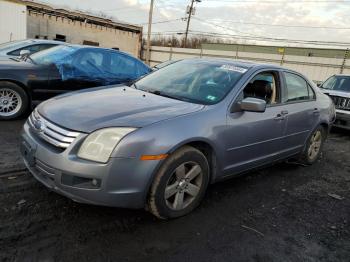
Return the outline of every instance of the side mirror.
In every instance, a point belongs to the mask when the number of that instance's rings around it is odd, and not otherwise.
[[[28,50],[21,50],[20,53],[20,57],[25,57],[31,54],[32,53]]]
[[[247,97],[240,102],[240,108],[242,111],[257,112],[265,112],[266,108],[266,101],[261,99],[251,97]]]
[[[322,87],[322,83],[320,81],[318,84],[317,82],[317,87],[321,88]]]

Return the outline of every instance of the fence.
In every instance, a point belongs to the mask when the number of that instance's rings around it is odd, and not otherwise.
[[[301,72],[317,83],[323,81],[332,75],[341,73],[346,74],[350,74],[350,53],[348,49],[344,50],[324,49],[306,49],[312,52],[303,53],[297,52],[291,48],[277,48],[276,53],[268,52],[261,52],[257,45],[255,53],[254,51],[254,46],[250,46],[250,49],[234,48],[237,50],[221,50],[205,49],[205,46],[201,49],[176,48],[166,47],[152,46],[150,60],[152,66],[165,61],[195,57],[199,57],[203,58],[208,57],[229,58],[234,59],[252,61],[263,63],[278,65]]]

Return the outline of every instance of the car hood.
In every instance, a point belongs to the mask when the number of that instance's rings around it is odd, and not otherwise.
[[[321,89],[321,91],[325,94],[333,96],[345,97],[350,98],[350,92],[338,91],[325,89]]]
[[[142,127],[160,121],[201,110],[204,106],[163,97],[125,86],[118,86],[116,87],[106,87],[80,91],[59,96],[42,103],[38,108],[38,112],[46,119],[62,127],[81,132],[89,133],[98,129],[108,127]]]

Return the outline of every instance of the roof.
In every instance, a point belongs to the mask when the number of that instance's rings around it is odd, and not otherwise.
[[[75,48],[76,50],[85,49],[101,49],[110,51],[121,54],[125,56],[132,57],[132,58],[137,60],[143,64],[144,64],[148,67],[150,67],[143,62],[143,61],[136,57],[126,52],[120,51],[122,50],[118,50],[111,48],[107,48],[95,46],[85,45],[78,44],[62,43],[65,45],[63,46]]]
[[[7,1],[16,3],[26,5],[29,11],[44,13],[50,15],[61,17],[66,17],[75,21],[85,22],[116,29],[129,32],[140,33],[142,32],[142,27],[140,26],[113,20],[95,15],[89,13],[76,10],[72,10],[55,6],[50,5],[36,1],[22,0],[5,0]]]
[[[124,52],[120,50],[115,50],[117,49],[103,47],[95,46],[85,45],[77,44],[65,43],[64,45],[69,47],[82,49],[100,49],[107,50],[120,53],[125,55],[134,57],[134,56],[128,53]]]
[[[343,76],[346,77],[350,77],[350,74],[334,74],[334,76],[341,76],[339,77]]]
[[[54,40],[38,39],[27,39],[25,40],[18,40],[17,42],[29,43],[33,43],[48,44],[67,44],[64,42]]]
[[[230,58],[204,58],[194,57],[196,58],[191,58],[181,59],[184,60],[197,60],[206,62],[223,63],[221,64],[227,63],[237,66],[247,68],[247,69],[250,68],[257,67],[273,69],[285,69],[291,71],[293,71],[277,65],[263,63],[259,63],[250,61],[242,60],[238,60]]]

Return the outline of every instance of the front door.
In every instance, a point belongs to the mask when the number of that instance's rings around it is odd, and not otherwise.
[[[51,66],[49,81],[50,94],[53,95],[93,87],[105,85],[105,79],[109,77],[105,72],[104,61],[105,57],[105,53],[103,50],[86,48],[78,51],[72,55],[69,59],[57,62]]]
[[[238,100],[248,97],[253,97],[263,99],[267,102],[267,107],[265,112],[252,112],[236,110],[228,115],[227,122],[228,128],[225,137],[227,141],[226,146],[225,174],[238,173],[264,164],[279,158],[285,148],[284,143],[284,138],[286,126],[286,119],[284,107],[281,103],[281,79],[279,71],[267,71],[261,72],[254,76],[245,87]]]

